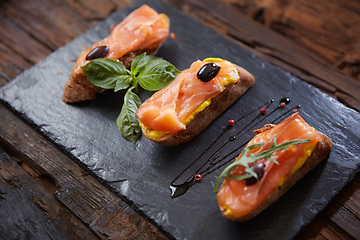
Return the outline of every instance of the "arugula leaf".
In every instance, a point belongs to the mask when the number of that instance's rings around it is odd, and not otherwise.
[[[102,58],[94,59],[82,67],[85,75],[90,82],[96,86],[106,89],[114,89],[115,92],[121,90],[128,89],[124,98],[124,103],[116,122],[119,129],[123,137],[132,142],[135,143],[141,133],[141,129],[138,124],[138,120],[135,118],[135,114],[138,108],[141,104],[140,98],[132,90],[136,90],[138,85],[149,91],[157,91],[168,85],[180,72],[170,63],[160,58],[153,56],[147,56],[145,52],[143,54],[136,56],[133,60],[129,70],[128,71],[122,63],[111,59],[106,59]]]
[[[122,107],[121,111],[116,121],[116,123],[123,137],[133,143],[135,143],[139,137],[141,133],[141,129],[138,123],[137,119],[135,119],[135,114],[137,110],[140,106],[141,105],[141,101],[137,94],[133,93],[134,85],[127,90],[127,91],[124,97],[124,103]]]
[[[305,143],[311,141],[311,139],[303,139],[288,141],[283,143],[279,145],[276,144],[276,138],[274,138],[272,144],[270,148],[260,153],[255,155],[256,154],[251,153],[249,157],[247,157],[247,153],[252,149],[259,147],[266,143],[254,144],[249,146],[244,149],[239,159],[226,167],[220,175],[217,181],[214,190],[216,194],[219,183],[222,177],[227,177],[231,179],[242,180],[249,178],[254,177],[258,180],[258,175],[249,167],[249,163],[253,163],[257,160],[262,159],[266,159],[275,163],[276,164],[280,164],[270,156],[276,151],[285,150],[291,145],[297,145],[301,143]],[[245,167],[245,172],[250,174],[245,174],[241,176],[231,174],[231,170],[237,165],[241,165]]]
[[[96,86],[107,89],[115,89],[116,85],[118,80],[123,82],[122,86],[126,85],[125,89],[130,86],[130,82],[126,81],[124,82],[123,76],[128,75],[128,71],[123,64],[111,59],[99,58],[92,60],[84,66],[82,68],[86,77],[90,82]]]

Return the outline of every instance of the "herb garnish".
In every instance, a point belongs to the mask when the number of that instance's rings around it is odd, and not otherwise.
[[[216,194],[219,183],[222,177],[227,177],[230,179],[243,180],[248,178],[255,177],[258,181],[258,175],[250,168],[249,163],[253,163],[257,160],[262,159],[266,159],[273,162],[278,165],[280,164],[274,159],[270,157],[275,151],[286,150],[291,145],[297,145],[301,143],[305,143],[311,141],[311,139],[304,139],[288,141],[283,143],[279,145],[276,144],[276,138],[274,138],[272,144],[270,148],[258,154],[251,153],[249,157],[247,157],[247,153],[251,150],[255,148],[259,147],[265,144],[265,143],[254,144],[246,147],[243,151],[240,158],[225,168],[223,172],[220,175],[215,186],[214,191]],[[237,165],[241,165],[245,167],[245,172],[249,173],[241,176],[231,174],[231,170]]]
[[[81,68],[89,81],[96,86],[106,89],[114,89],[115,92],[126,89],[128,89],[124,97],[124,103],[116,122],[119,129],[123,137],[131,142],[135,143],[141,134],[141,129],[137,119],[135,119],[135,114],[141,103],[140,97],[136,94],[138,85],[139,85],[144,89],[150,91],[157,91],[167,86],[181,72],[170,63],[163,59],[152,56],[146,56],[146,53],[136,56],[131,63],[130,70],[126,69],[122,63],[115,60],[104,58],[100,58],[94,59]]]

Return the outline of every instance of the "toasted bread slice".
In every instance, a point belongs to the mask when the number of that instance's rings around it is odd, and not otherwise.
[[[223,216],[234,221],[247,221],[251,219],[267,208],[280,198],[284,194],[297,182],[320,163],[324,159],[326,158],[331,151],[333,143],[328,136],[320,132],[315,131],[301,119],[297,112],[284,121],[288,121],[284,126],[290,126],[291,122],[300,126],[307,126],[305,131],[301,132],[301,136],[309,131],[309,136],[314,136],[318,141],[312,140],[306,146],[307,142],[300,150],[291,150],[288,154],[286,150],[277,156],[283,156],[279,166],[283,164],[290,166],[283,168],[289,170],[281,170],[281,168],[276,168],[277,170],[271,174],[267,170],[258,185],[256,182],[253,186],[247,186],[244,180],[226,179],[220,189],[217,196],[220,209]],[[271,130],[277,126],[269,123],[262,128],[254,131],[256,135],[261,134],[260,139],[255,136],[257,144],[263,137],[272,139],[272,134]],[[283,135],[283,129],[274,131],[277,137],[288,139],[288,135]],[[293,154],[300,157],[294,157],[293,165],[287,165],[287,163]],[[258,199],[259,192],[263,191],[270,192]],[[276,182],[273,176],[281,176],[280,182]],[[291,133],[295,129],[301,129],[296,127],[291,130],[286,130],[287,134]],[[263,159],[262,163],[271,164],[269,160]],[[256,198],[253,198],[251,194],[255,194]],[[270,185],[265,185],[266,181]],[[250,198],[252,202],[249,204]],[[295,118],[297,122],[293,121]],[[235,182],[230,183],[231,180]],[[273,189],[269,187],[274,186]],[[240,192],[244,194],[239,195]],[[288,147],[288,150],[292,148]]]
[[[162,145],[168,146],[172,146],[180,144],[188,141],[193,138],[201,132],[216,118],[229,107],[245,93],[255,82],[255,78],[248,71],[241,67],[234,64],[238,72],[240,77],[239,81],[233,84],[227,85],[223,92],[222,92],[211,100],[211,104],[202,111],[196,114],[194,117],[186,127],[186,129],[175,134],[169,133],[158,139],[151,139],[154,141]]]

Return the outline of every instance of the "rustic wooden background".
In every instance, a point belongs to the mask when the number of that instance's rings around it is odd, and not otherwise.
[[[166,235],[132,209],[122,200],[76,164],[63,153],[39,134],[36,129],[28,125],[0,103],[0,238],[34,239],[108,239],[169,239]],[[307,81],[355,110],[360,111],[360,2],[348,0],[164,0],[180,10],[233,39],[243,46],[252,50],[262,57]],[[0,86],[4,85],[23,71],[32,66],[60,47],[72,40],[107,17],[113,12],[127,6],[133,0],[0,0]],[[358,175],[298,237],[298,239],[360,239],[360,178]]]

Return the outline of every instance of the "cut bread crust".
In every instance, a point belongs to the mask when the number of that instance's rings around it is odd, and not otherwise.
[[[225,209],[221,208],[220,209],[223,216],[233,221],[237,221],[241,222],[250,220],[256,216],[271,205],[276,201],[284,194],[296,183],[302,178],[310,171],[314,168],[324,159],[328,156],[332,148],[333,143],[329,137],[321,132],[317,132],[322,138],[317,144],[315,148],[309,157],[305,162],[302,167],[301,167],[296,171],[290,175],[290,174],[285,177],[286,180],[284,182],[281,186],[274,189],[272,193],[265,202],[260,205],[253,211],[248,214],[238,217],[233,216],[225,214]],[[273,126],[269,124],[264,127],[263,131],[265,131]],[[260,131],[259,133],[263,130],[259,129]]]
[[[211,99],[211,104],[203,110],[195,115],[194,117],[186,127],[187,128],[175,134],[166,134],[162,137],[158,139],[148,138],[162,145],[169,146],[179,145],[180,144],[188,141],[193,138],[201,132],[216,118],[224,111],[229,107],[238,99],[255,83],[255,79],[252,74],[243,68],[234,64],[239,74],[240,78],[236,83],[226,86],[224,90],[219,94],[215,97]],[[143,132],[145,137],[147,137],[145,133]]]

